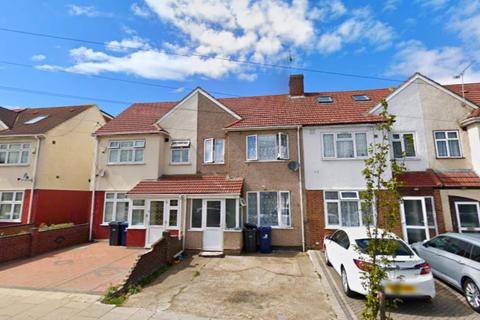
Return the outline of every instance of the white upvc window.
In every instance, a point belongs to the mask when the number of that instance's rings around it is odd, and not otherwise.
[[[210,138],[204,140],[204,163],[212,163],[223,164],[224,162],[225,143],[225,139],[218,139]]]
[[[136,199],[131,201],[130,211],[129,226],[135,228],[135,227],[140,228],[144,227],[145,225],[145,217],[146,205],[146,201],[142,199]]]
[[[480,232],[480,203],[472,201],[456,201],[455,204],[456,213],[458,229],[458,232],[462,233],[463,232]]]
[[[130,200],[127,197],[126,193],[112,192],[105,192],[105,200],[103,216],[103,223],[106,224],[113,221],[120,221],[118,222],[128,221],[128,217],[130,204]]]
[[[222,216],[225,215],[225,219],[224,230],[239,230],[242,222],[240,214],[239,199],[234,198],[218,199],[204,199],[198,198],[196,199],[192,199],[191,205],[190,226],[190,230],[202,230],[207,227],[207,223],[206,214],[210,203],[217,203],[217,207],[220,211],[220,220],[215,222],[222,224]]]
[[[0,191],[0,222],[21,222],[21,217],[23,202],[24,193],[21,191]]]
[[[411,132],[397,132],[392,134],[392,143],[393,155],[395,159],[407,158],[411,158],[416,157],[415,134]]]
[[[173,200],[169,200],[169,207],[168,205],[169,210],[168,223],[168,227],[173,228],[178,228],[180,223],[179,218],[180,218],[179,213],[180,215],[179,200],[177,199],[171,199]]]
[[[364,224],[368,221],[362,212],[362,202],[358,191],[325,191],[324,196],[324,202],[325,222],[326,228],[352,227],[365,225]],[[371,211],[368,215],[370,215],[371,223],[374,223],[375,217]]]
[[[31,145],[28,143],[12,143],[8,144],[0,144],[0,165],[25,165],[29,163],[29,157]]]
[[[462,155],[460,143],[459,132],[456,130],[452,130],[450,131],[434,131],[434,135],[436,151],[436,156],[439,158],[460,158]]]
[[[287,228],[291,227],[291,199],[289,191],[263,191],[259,192],[247,192],[247,208],[248,216],[247,221],[258,226],[268,226],[282,228]]]
[[[108,145],[108,164],[125,164],[142,163],[144,162],[145,140],[117,140],[115,141],[110,141]]]
[[[323,158],[326,159],[342,159],[365,158],[368,156],[368,150],[367,133],[363,132],[340,132],[338,133],[326,133],[322,134]]]
[[[190,140],[184,139],[180,140],[173,140],[171,144],[171,164],[188,164],[190,161]]]
[[[258,160],[262,161],[285,160],[289,159],[289,148],[288,135],[284,133],[278,133],[276,134],[250,135],[246,137],[246,148],[247,160],[250,161]]]

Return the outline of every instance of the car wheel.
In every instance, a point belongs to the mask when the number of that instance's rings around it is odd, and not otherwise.
[[[328,255],[326,249],[325,249],[324,253],[325,261],[327,266],[332,266],[331,262],[329,260]]]
[[[467,279],[464,283],[463,287],[465,295],[467,302],[474,311],[480,312],[480,290],[476,284],[470,279]]]
[[[353,291],[351,291],[349,287],[347,275],[345,270],[342,266],[341,276],[342,280],[342,287],[344,292],[348,297],[352,297],[354,295]]]

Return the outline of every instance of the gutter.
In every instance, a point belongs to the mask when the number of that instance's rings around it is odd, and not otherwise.
[[[255,131],[266,130],[291,129],[296,129],[300,126],[298,125],[291,125],[289,126],[272,126],[256,127],[252,127],[232,128],[224,128],[223,130],[228,132],[229,131]]]
[[[475,123],[479,123],[480,121],[480,117],[474,117],[472,118],[468,118],[462,121],[460,124],[462,127],[466,127],[470,125]]]
[[[36,179],[38,164],[38,162],[40,154],[41,136],[37,135],[35,137],[36,141],[37,139],[36,153],[33,170],[32,179],[32,184],[31,188],[29,204],[28,213],[27,224],[31,224],[31,218],[33,205],[34,193],[36,183]]]
[[[90,218],[89,225],[89,241],[92,241],[93,231],[93,224],[94,212],[95,204],[96,182],[96,178],[97,174],[96,173],[98,162],[98,145],[99,145],[97,136],[95,136],[95,142],[94,157],[92,171],[91,186],[91,190],[92,194],[91,199]]]
[[[297,151],[298,155],[297,156],[299,163],[299,181],[300,201],[301,223],[302,246],[302,251],[305,252],[305,236],[304,215],[304,210],[303,179],[303,171],[302,169],[303,163],[299,160],[303,158],[301,153],[301,151],[302,153],[300,141],[301,142],[300,136],[300,132],[301,126],[297,126]]]

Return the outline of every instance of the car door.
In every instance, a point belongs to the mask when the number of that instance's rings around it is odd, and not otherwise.
[[[447,244],[447,237],[443,236],[437,236],[431,240],[424,243],[418,247],[418,252],[419,256],[423,258],[426,262],[430,264],[435,274],[442,276],[445,271],[444,266],[447,260],[444,256],[445,252],[445,248]]]
[[[336,270],[339,274],[341,271],[341,266],[348,255],[347,252],[349,245],[349,239],[347,235],[344,231],[340,230],[335,233],[333,241],[331,245],[331,252],[335,255],[334,261],[331,260],[332,265]]]
[[[447,237],[447,242],[446,251],[444,255],[447,259],[446,263],[441,267],[444,271],[443,273],[447,276],[449,281],[457,287],[461,287],[461,280],[464,273],[464,269],[469,266],[470,262],[469,259],[472,248],[472,244],[463,240],[453,237]]]
[[[340,231],[336,231],[334,234],[329,237],[325,239],[325,248],[328,258],[328,259],[334,268],[337,269],[336,266],[338,263],[338,259],[340,259],[339,255],[337,241],[338,243],[338,238],[340,234]]]

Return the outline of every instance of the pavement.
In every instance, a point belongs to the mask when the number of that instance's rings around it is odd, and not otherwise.
[[[0,287],[7,288],[40,289],[44,290],[87,293],[101,295],[109,286],[121,283],[137,258],[138,254],[145,251],[142,249],[129,249],[118,246],[109,246],[107,242],[94,242],[71,247],[47,253],[31,258],[14,261],[0,265]]]
[[[280,320],[299,319],[337,319],[319,277],[315,272],[307,254],[295,252],[276,252],[278,253],[235,256],[227,256],[223,258],[207,258],[196,256],[191,257],[179,264],[172,267],[158,279],[139,293],[130,297],[123,306],[139,308],[160,314],[166,312],[177,315],[182,319],[276,319]]]
[[[466,302],[464,297],[457,291],[436,278],[435,283],[437,295],[431,302],[415,299],[403,299],[398,308],[393,311],[391,315],[395,320],[403,320],[424,319],[435,320],[456,319],[461,320],[480,319],[480,314],[472,310]],[[347,297],[343,292],[341,285],[341,278],[332,267],[328,267],[325,263],[324,257],[322,252],[315,250],[308,251],[308,253],[317,272],[323,276],[323,280],[326,290],[330,297],[335,300],[334,305],[336,311],[340,318],[351,320],[359,319],[365,299],[359,295],[354,298]]]

